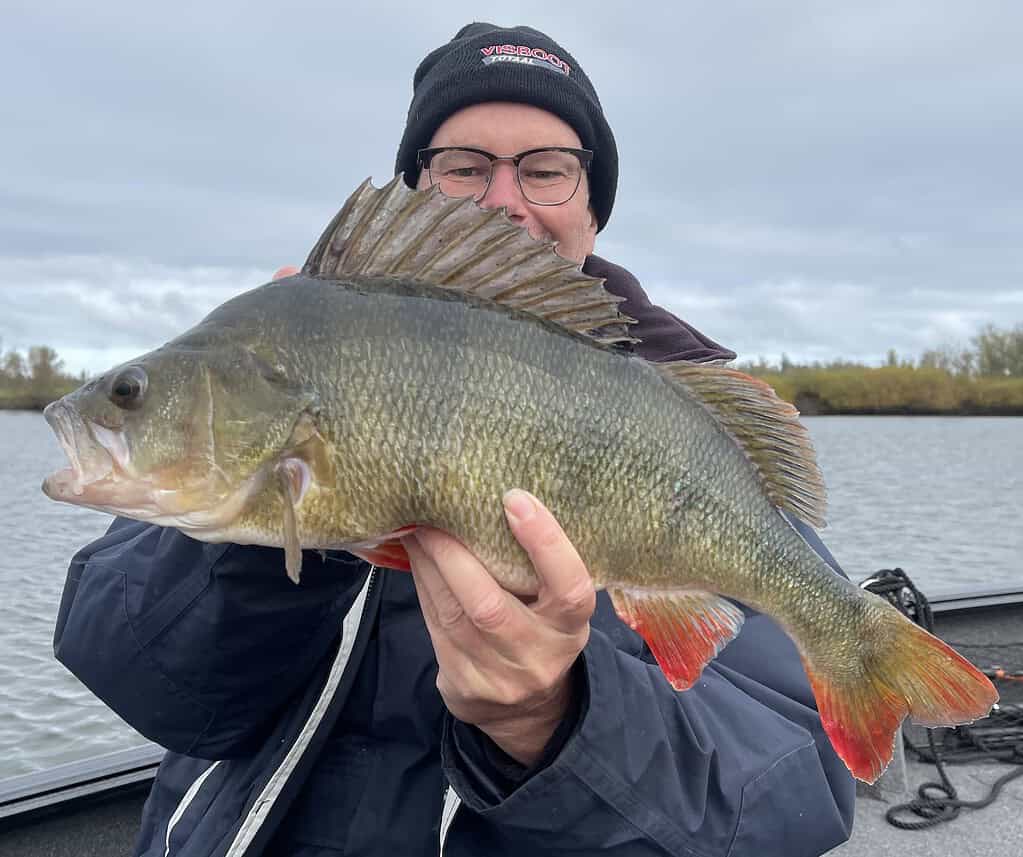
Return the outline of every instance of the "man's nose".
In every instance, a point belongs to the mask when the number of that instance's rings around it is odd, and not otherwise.
[[[515,164],[509,161],[497,161],[493,164],[492,175],[488,187],[478,204],[481,208],[489,209],[505,207],[509,215],[513,219],[524,216],[526,208],[526,201],[523,196],[517,180]]]

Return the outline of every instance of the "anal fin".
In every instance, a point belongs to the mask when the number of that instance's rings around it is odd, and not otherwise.
[[[616,611],[622,620],[643,637],[668,680],[676,690],[686,690],[697,680],[704,667],[740,630],[745,616],[740,609],[716,594],[700,590],[648,590],[608,586],[608,591]]]

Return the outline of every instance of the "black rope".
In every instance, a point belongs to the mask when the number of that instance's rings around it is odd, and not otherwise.
[[[933,633],[933,615],[927,598],[912,582],[902,568],[882,569],[861,582],[861,587],[885,598],[906,616],[929,631]]]
[[[925,782],[917,788],[918,797],[888,809],[884,818],[894,827],[906,830],[926,829],[957,818],[963,808],[980,809],[992,804],[1007,783],[1023,775],[1023,729],[1020,736],[1021,740],[1007,753],[994,750],[976,735],[968,736],[982,752],[974,758],[986,758],[1021,766],[994,781],[986,797],[975,801],[961,800],[946,773],[944,760],[935,742],[933,729],[927,729],[927,739],[931,754],[930,760],[936,767],[941,782]],[[913,621],[933,633],[933,616],[929,603],[901,568],[882,570],[863,581],[861,587],[883,597]],[[918,820],[898,818],[907,814],[914,816]]]
[[[987,795],[979,800],[971,801],[959,799],[955,788],[948,779],[943,762],[933,739],[933,730],[927,730],[929,743],[941,782],[925,782],[918,787],[918,797],[906,803],[889,808],[884,817],[894,827],[907,830],[921,830],[957,818],[962,808],[979,809],[986,807],[995,801],[1003,787],[1009,782],[1023,775],[1023,742],[1014,748],[1011,756],[990,752],[986,757],[1018,765],[1016,769],[1005,774],[992,784]],[[902,819],[897,816],[909,813],[921,820]]]

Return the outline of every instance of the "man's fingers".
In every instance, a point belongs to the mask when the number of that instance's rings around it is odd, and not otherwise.
[[[461,655],[457,631],[464,633],[465,628],[456,628],[460,615],[465,620],[460,608],[441,578],[433,561],[427,556],[412,535],[401,540],[411,560],[413,581],[428,630],[439,662],[452,662]],[[438,601],[444,606],[439,608]]]
[[[465,618],[464,610],[449,590],[434,560],[424,551],[416,537],[411,535],[401,539],[410,559],[414,583],[426,616],[438,629],[450,634]]]
[[[421,548],[432,561],[448,591],[474,627],[487,634],[504,634],[523,619],[523,606],[497,583],[488,571],[467,548],[451,536],[441,531],[421,528],[415,534]],[[431,595],[436,599],[436,592],[431,588]]]
[[[416,540],[409,536],[400,540],[409,556],[413,581],[421,607],[428,623],[436,622],[436,608],[424,577],[436,575],[436,570],[428,568],[433,562],[427,558]]]
[[[588,570],[555,518],[537,498],[525,491],[514,489],[505,493],[503,500],[507,519],[514,535],[529,556],[540,579],[540,593],[538,601],[532,608],[567,631],[574,631],[587,622],[595,607],[595,591]]]
[[[291,276],[298,273],[300,269],[295,266],[285,266],[278,269],[271,279],[276,280]]]

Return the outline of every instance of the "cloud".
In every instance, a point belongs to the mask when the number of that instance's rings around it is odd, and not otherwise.
[[[1023,204],[1014,178],[1023,141],[1023,69],[1018,62],[1023,8],[1007,3],[943,7],[941,16],[926,2],[827,5],[787,2],[659,4],[647,10],[529,2],[518,5],[514,16],[562,39],[595,84],[618,139],[621,177],[616,208],[597,251],[633,270],[657,298],[712,336],[748,355],[781,353],[880,360],[890,346],[907,355],[971,334],[980,323],[1012,324],[1023,320]],[[347,194],[369,174],[380,184],[390,176],[410,94],[412,71],[423,56],[480,13],[475,3],[451,3],[430,9],[385,0],[358,9],[314,2],[247,4],[243,15],[231,4],[180,4],[172,16],[118,0],[93,8],[59,0],[41,6],[17,2],[4,12],[8,43],[0,60],[6,111],[17,118],[17,133],[0,135],[0,334],[6,346],[44,340],[76,367],[95,369],[118,349],[147,348],[192,322],[224,296],[257,283],[282,264],[298,264]]]
[[[0,292],[0,327],[4,349],[26,350],[33,345],[47,344],[55,349],[70,371],[94,374],[154,348],[192,326],[216,306],[231,297],[270,279],[272,271],[221,267],[180,268],[102,256],[59,256],[55,257],[9,259],[5,262],[10,280]]]
[[[761,357],[777,363],[783,353],[796,362],[828,362],[839,358],[878,365],[892,347],[904,358],[917,358],[926,350],[943,344],[968,346],[971,338],[986,324],[1005,326],[1006,314],[993,301],[980,305],[965,292],[917,290],[891,292],[882,286],[846,281],[826,282],[791,279],[749,282],[721,292],[701,284],[657,281],[649,285],[650,296],[683,318],[701,318],[706,331],[727,331],[720,341],[738,352],[740,360],[755,360]]]

